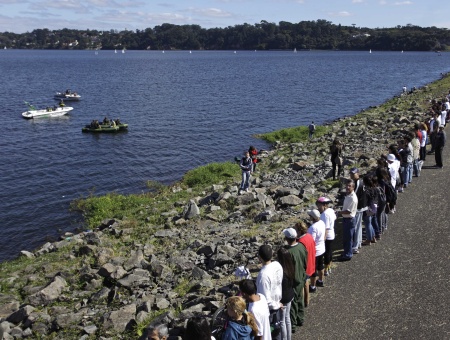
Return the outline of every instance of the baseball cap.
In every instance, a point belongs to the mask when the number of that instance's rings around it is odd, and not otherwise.
[[[287,238],[293,239],[297,237],[297,232],[294,228],[290,227],[291,228],[288,228],[284,230],[283,231],[284,236]]]

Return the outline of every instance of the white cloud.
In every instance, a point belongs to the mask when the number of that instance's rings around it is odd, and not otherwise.
[[[341,11],[339,12],[333,12],[329,13],[330,16],[337,17],[348,17],[352,15],[352,14],[347,11]]]
[[[394,5],[396,6],[411,5],[414,3],[410,1],[403,1],[401,2],[395,2]]]
[[[190,8],[189,10],[196,14],[197,14],[208,17],[230,17],[233,15],[229,12],[227,12],[220,9],[214,8],[198,9],[194,8]]]

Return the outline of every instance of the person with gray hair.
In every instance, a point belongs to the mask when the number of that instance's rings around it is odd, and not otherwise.
[[[146,331],[146,336],[142,339],[147,340],[167,340],[169,335],[168,328],[165,324],[158,324],[150,326],[149,326]]]

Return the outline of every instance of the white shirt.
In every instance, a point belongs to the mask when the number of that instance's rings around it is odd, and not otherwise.
[[[395,160],[391,163],[389,163],[389,172],[391,176],[391,183],[394,188],[396,187],[397,178],[400,165],[400,161],[396,160]]]
[[[280,263],[276,261],[272,261],[272,262],[268,264],[263,266],[258,274],[256,281],[257,293],[264,295],[267,301],[270,310],[278,310],[280,307],[280,301],[282,297],[282,287],[283,269]]]
[[[355,191],[354,191],[350,194],[346,195],[343,204],[342,211],[348,211],[351,213],[349,214],[343,214],[341,215],[345,218],[355,217],[356,216],[358,201]]]
[[[325,223],[321,220],[317,221],[308,228],[308,232],[313,238],[315,242],[316,256],[316,257],[321,255],[325,253]]]
[[[254,315],[255,319],[258,329],[258,336],[262,336],[262,340],[271,340],[271,333],[269,317],[270,315],[268,304],[266,299],[263,294],[258,294],[261,300],[254,302],[249,303],[248,311]]]
[[[420,130],[422,133],[422,140],[420,144],[421,147],[425,147],[426,146],[427,136],[427,131],[425,130]]]
[[[445,110],[441,112],[441,121],[444,126],[445,126],[445,124],[447,116],[447,111]]]
[[[328,208],[322,212],[321,215],[320,219],[324,222],[325,226],[326,238],[328,240],[332,240],[336,237],[335,236],[334,226],[336,218],[336,215],[333,209],[329,208]]]

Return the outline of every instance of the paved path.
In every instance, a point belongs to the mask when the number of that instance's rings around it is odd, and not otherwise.
[[[403,194],[399,194],[397,213],[389,216],[388,230],[377,244],[364,247],[361,252],[348,262],[337,263],[332,275],[325,279],[325,288],[319,288],[306,311],[305,325],[294,334],[293,339],[450,339],[450,232],[450,141],[444,149],[444,169],[434,168],[434,155],[427,155],[421,177],[413,179],[413,183]]]

